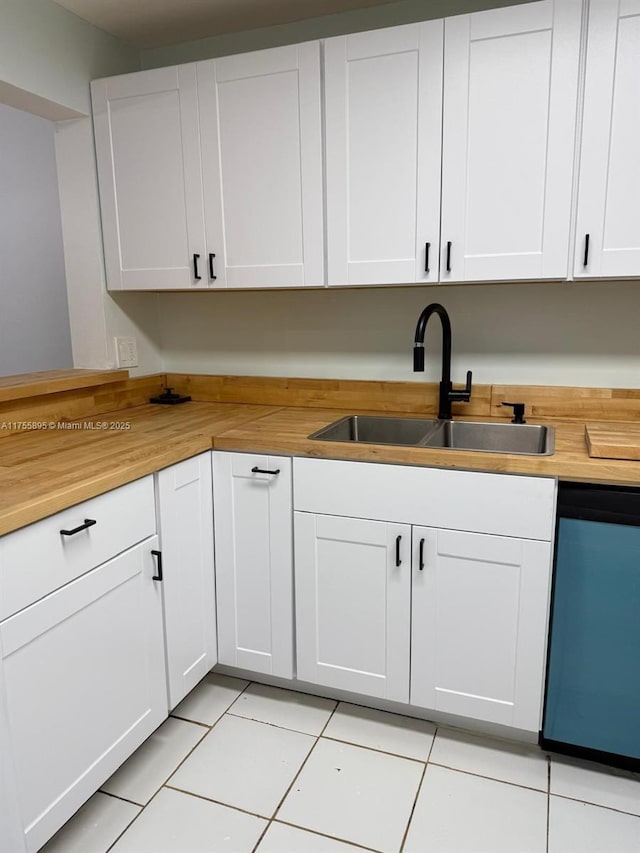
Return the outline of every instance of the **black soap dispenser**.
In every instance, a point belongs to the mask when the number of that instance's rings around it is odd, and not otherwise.
[[[153,404],[175,405],[191,401],[191,396],[184,396],[173,392],[171,388],[166,387],[161,395],[150,398],[149,402]]]

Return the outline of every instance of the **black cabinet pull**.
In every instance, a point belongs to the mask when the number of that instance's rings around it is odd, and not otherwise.
[[[265,474],[276,475],[280,473],[280,469],[270,470],[264,469],[254,466],[251,470],[252,473],[260,473]]]
[[[426,242],[425,245],[425,273],[430,273],[429,260],[430,248],[431,244],[430,242]]]
[[[59,531],[61,535],[67,536],[71,536],[76,534],[81,531],[88,529],[90,527],[95,525],[98,521],[91,519],[85,519],[84,523],[75,528],[71,530],[63,529]]]
[[[446,271],[451,273],[451,252],[452,242],[448,240],[446,251]]]
[[[419,545],[419,565],[418,567],[421,572],[425,567],[424,559],[424,552],[425,538],[421,538]]]
[[[584,267],[588,266],[589,252],[590,236],[588,232],[585,236],[584,251],[583,265]]]
[[[216,256],[215,253],[209,253],[209,277],[211,281],[216,280],[217,276],[215,275],[214,268],[214,260]]]
[[[200,258],[200,254],[194,252],[193,257],[194,279],[197,280],[201,280],[202,276],[198,273],[198,261]]]
[[[157,581],[163,581],[163,574],[162,553],[158,550],[152,549],[151,553],[157,560],[157,574],[152,576],[152,580]]]
[[[400,545],[402,536],[398,535],[396,538],[396,553],[395,564],[397,568],[401,565],[400,550]]]

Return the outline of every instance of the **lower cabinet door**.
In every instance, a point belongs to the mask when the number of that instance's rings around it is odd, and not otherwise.
[[[29,853],[38,850],[81,805],[158,726],[167,715],[161,592],[160,585],[151,579],[156,569],[151,551],[158,546],[154,536],[49,595],[0,624],[1,671],[17,793]]]
[[[551,565],[551,544],[545,542],[463,532],[415,527],[413,531],[414,555],[412,613],[411,704],[426,708],[536,732],[540,729],[545,663]]]
[[[406,525],[334,516],[295,512],[295,558],[297,645],[297,676],[300,680],[396,701],[407,702],[409,698],[409,665],[411,566],[411,527]]]
[[[293,579],[292,556],[292,476],[290,459],[238,453],[214,452],[213,457],[215,505],[216,567],[219,661],[225,664],[287,678],[293,678]]]
[[[156,476],[161,558],[162,565],[169,701],[169,706],[172,710],[217,663],[211,453],[207,452],[161,470]]]

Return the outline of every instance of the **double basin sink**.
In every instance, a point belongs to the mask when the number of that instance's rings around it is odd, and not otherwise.
[[[542,425],[421,419],[378,416],[352,415],[343,418],[312,434],[309,438],[318,440],[357,443],[399,445],[403,446],[542,456],[552,455],[554,451],[554,428]]]

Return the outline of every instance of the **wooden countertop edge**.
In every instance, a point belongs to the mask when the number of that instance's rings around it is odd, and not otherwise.
[[[463,470],[488,473],[550,478],[568,481],[613,485],[640,487],[640,465],[634,476],[624,476],[618,472],[606,472],[604,468],[607,462],[620,462],[596,457],[585,463],[566,462],[543,468],[534,469],[521,462],[523,458],[539,462],[539,458],[476,451],[420,449],[367,444],[368,455],[364,456],[356,452],[346,444],[331,442],[329,447],[307,449],[303,446],[286,447],[276,442],[244,440],[218,437],[214,442],[214,450],[346,461],[375,462],[382,464],[396,464],[452,470]],[[421,456],[409,455],[405,451],[412,451]],[[594,467],[594,463],[602,463],[600,468]],[[358,450],[362,451],[363,445],[359,445]],[[552,460],[554,456],[545,458]]]
[[[0,381],[0,403],[65,391],[69,391],[123,382],[129,379],[129,371],[125,369],[105,370],[76,369],[67,371],[50,371],[13,377],[3,377]],[[11,384],[10,380],[21,379],[21,383]],[[66,374],[61,376],[51,375],[59,372]],[[31,380],[24,381],[26,376],[32,376]]]

